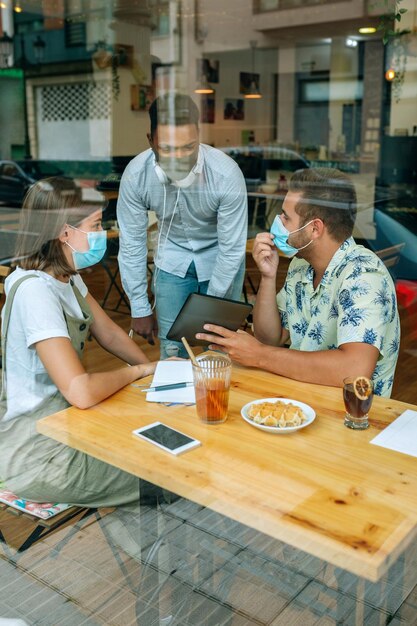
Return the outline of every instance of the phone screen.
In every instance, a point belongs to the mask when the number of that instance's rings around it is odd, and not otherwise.
[[[140,436],[146,438],[167,448],[170,450],[174,450],[187,444],[194,442],[195,440],[181,433],[162,424],[158,424],[140,432]]]

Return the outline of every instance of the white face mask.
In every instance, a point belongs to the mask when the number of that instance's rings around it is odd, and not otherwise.
[[[186,179],[188,177],[196,163],[196,156],[194,154],[188,157],[182,157],[178,158],[170,157],[163,157],[159,155],[158,162],[161,168],[171,182],[179,182]]]
[[[159,180],[164,184],[170,183],[179,188],[185,188],[191,186],[195,180],[197,175],[202,172],[202,166],[200,153],[198,150],[197,155],[194,152],[191,156],[177,158],[175,157],[163,157],[155,153],[155,171]]]

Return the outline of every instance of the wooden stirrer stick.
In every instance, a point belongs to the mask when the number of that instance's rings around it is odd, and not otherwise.
[[[181,340],[193,364],[194,365],[198,365],[196,358],[186,338],[182,336]]]

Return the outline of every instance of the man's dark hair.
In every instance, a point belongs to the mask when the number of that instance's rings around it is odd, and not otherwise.
[[[159,125],[171,125],[176,126],[192,124],[198,127],[199,121],[199,111],[195,103],[190,96],[182,94],[175,93],[173,94],[166,94],[155,99],[152,103],[149,109],[150,123],[150,130],[152,138],[158,126]]]
[[[290,179],[289,192],[302,193],[302,197],[295,207],[296,213],[301,216],[303,221],[302,225],[315,218],[321,219],[325,225],[331,237],[337,241],[342,241],[351,236],[356,216],[357,202],[355,188],[350,178],[342,172],[333,168],[306,168],[295,172]]]

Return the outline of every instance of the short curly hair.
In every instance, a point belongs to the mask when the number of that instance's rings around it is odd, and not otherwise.
[[[178,126],[190,124],[198,126],[200,114],[197,106],[190,96],[178,93],[169,93],[158,97],[152,103],[149,109],[150,125],[150,129],[151,137],[153,137],[158,125],[169,125]]]
[[[357,211],[357,203],[356,192],[352,180],[344,173],[334,168],[307,168],[296,171],[290,179],[289,192],[302,193],[302,197],[295,207],[296,213],[301,216],[303,221],[302,225],[315,218],[320,218],[325,225],[331,237],[337,241],[343,241],[352,235]]]

